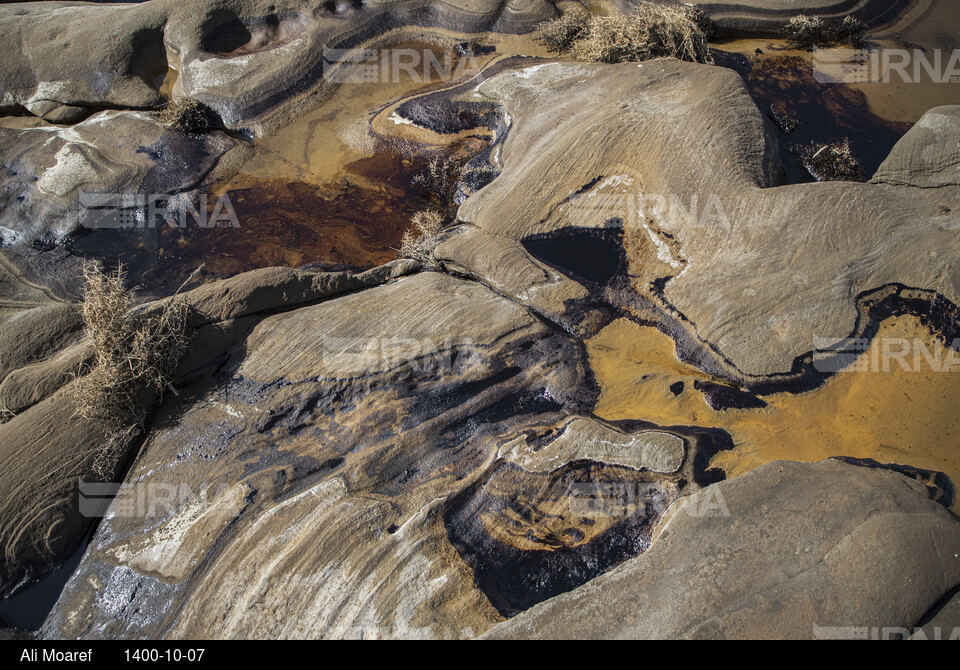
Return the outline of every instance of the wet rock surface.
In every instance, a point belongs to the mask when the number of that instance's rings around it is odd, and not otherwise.
[[[893,146],[906,127],[871,114],[853,145],[872,146],[870,183],[793,183],[785,137],[769,119],[769,98],[797,94],[807,109],[822,103],[835,128],[876,101],[843,85],[827,93],[783,70],[810,66],[804,54],[753,61],[717,54],[721,67],[666,61],[603,65],[551,60],[529,33],[559,9],[551,2],[268,3],[155,0],[132,5],[0,4],[0,32],[21,44],[0,72],[0,448],[7,496],[0,512],[0,596],[27,595],[44,575],[75,570],[38,635],[49,638],[316,638],[621,637],[817,637],[851,626],[952,626],[960,566],[955,483],[960,475],[952,408],[958,295],[957,105],[932,108]],[[76,415],[70,383],[92,353],[80,316],[83,263],[90,256],[109,262],[134,257],[142,311],[154,315],[197,264],[210,263],[180,296],[188,304],[191,347],[174,374],[178,395],[145,398],[146,428],[117,444],[108,425]],[[848,12],[879,24],[901,11],[898,2],[716,1],[702,6],[723,36],[767,35],[801,10],[834,21]],[[243,225],[201,232],[152,228],[139,201],[113,209],[132,230],[102,230],[81,215],[90,192],[118,195],[160,194],[176,207],[232,198]],[[399,47],[454,52],[478,69],[448,80],[350,82],[355,50]],[[411,214],[437,206],[447,218],[426,260],[392,260]],[[113,468],[99,477],[124,484],[107,509],[84,510],[81,489],[111,443]],[[894,339],[935,351],[932,370],[872,369]],[[163,120],[167,102],[187,99],[205,104],[210,127],[194,131]],[[433,165],[459,166],[432,189],[412,183]]]
[[[650,470],[605,465],[597,459],[527,471],[502,460],[503,445],[555,425],[566,412],[587,410],[594,399],[583,352],[576,341],[478,283],[427,273],[263,320],[231,353],[235,361],[207,384],[197,386],[177,409],[161,413],[127,481],[135,489],[186,487],[191,493],[146,523],[140,516],[125,517],[115,502],[45,629],[50,636],[262,636],[265,624],[273,636],[462,636],[483,631],[501,617],[474,583],[470,563],[492,569],[503,556],[488,556],[490,547],[476,548],[470,504],[500,515],[501,502],[477,491],[512,490],[552,516],[578,502],[573,483],[609,482],[624,487],[648,483],[653,506],[619,512],[621,530],[598,535],[573,513],[565,529],[580,548],[515,546],[531,569],[565,581],[514,601],[524,606],[570,586],[561,575],[574,563],[580,564],[581,581],[640,551],[656,519],[679,492],[695,485],[677,475],[660,477]],[[657,441],[648,437],[642,454],[661,471],[680,469],[661,451],[678,450],[687,439],[662,433]],[[199,514],[201,487],[215,495],[217,514]],[[360,598],[345,584],[367,584]],[[275,616],[277,607],[298,616]],[[211,616],[224,624],[210,629]],[[225,602],[224,588],[237,595]]]
[[[772,462],[749,474],[714,485],[673,505],[659,525],[650,551],[578,589],[541,604],[490,630],[488,638],[793,638],[840,637],[850,629],[894,628],[911,629],[924,615],[928,606],[950,591],[960,579],[960,524],[949,512],[928,499],[926,489],[895,473],[829,461],[816,464]]]

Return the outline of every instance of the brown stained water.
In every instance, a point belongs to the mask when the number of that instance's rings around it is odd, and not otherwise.
[[[164,232],[162,239],[165,271],[181,277],[203,262],[207,271],[218,276],[227,276],[265,266],[299,267],[316,263],[320,268],[368,268],[396,259],[402,236],[415,212],[433,206],[425,193],[410,184],[414,177],[425,169],[428,159],[438,152],[415,148],[405,151],[392,147],[342,166],[339,180],[319,185],[283,177],[234,181],[225,191],[237,216],[240,228],[197,229]],[[472,143],[461,143],[447,149],[444,153],[477,154],[481,147]],[[210,196],[208,208],[212,212],[217,198]]]
[[[408,132],[409,125],[392,121],[371,124],[383,110],[406,98],[463,83],[478,75],[481,69],[524,47],[515,36],[493,40],[497,49],[485,49],[469,60],[452,60],[452,78],[432,69],[427,73],[401,71],[379,83],[344,83],[323,103],[306,109],[291,123],[269,136],[252,140],[252,154],[237,173],[207,194],[207,212],[214,212],[218,201],[226,196],[239,224],[205,228],[188,219],[182,228],[164,227],[146,231],[96,231],[77,240],[74,248],[79,252],[120,259],[128,266],[131,277],[143,287],[143,297],[172,293],[201,264],[204,279],[220,278],[267,266],[314,267],[324,269],[369,268],[397,258],[400,241],[414,213],[433,205],[427,194],[411,184],[433,157],[459,156],[469,158],[483,151],[489,143],[482,133],[462,134],[433,143]],[[438,62],[444,63],[445,48],[419,42],[404,42],[394,48],[433,50]],[[164,78],[164,88],[174,87],[175,69]]]
[[[836,456],[850,456],[944,472],[956,486],[960,481],[960,415],[955,410],[956,397],[960,397],[960,367],[917,365],[906,371],[895,359],[884,365],[881,346],[884,338],[901,338],[909,342],[921,342],[932,352],[935,344],[929,330],[913,317],[898,317],[885,321],[864,358],[863,370],[839,372],[816,390],[800,394],[777,394],[763,398],[769,405],[761,409],[717,411],[711,408],[692,384],[696,381],[714,381],[698,370],[677,360],[672,340],[655,329],[623,319],[613,322],[587,343],[591,364],[602,392],[594,412],[605,420],[644,419],[663,426],[690,425],[722,429],[731,435],[735,448],[715,455],[711,465],[723,469],[728,477],[737,476],[773,460],[817,461]]]
[[[811,180],[788,149],[792,146],[849,139],[854,154],[860,162],[867,178],[873,174],[897,142],[910,128],[911,124],[887,120],[871,111],[867,98],[863,93],[850,86],[839,84],[817,83],[810,62],[802,54],[788,55],[784,53],[771,57],[755,55],[749,66],[741,72],[760,110],[766,114],[772,111],[779,114],[793,113],[800,122],[795,132],[780,135],[781,157],[791,183]]]
[[[761,111],[767,113],[773,107],[778,113],[793,112],[801,123],[794,134],[780,134],[781,154],[791,183],[810,179],[787,149],[790,145],[849,139],[854,154],[860,161],[868,179],[895,144],[924,113],[935,106],[960,104],[960,82],[935,82],[922,67],[917,78],[911,65],[908,69],[909,81],[905,81],[894,71],[886,82],[866,83],[821,83],[815,77],[816,67],[814,51],[791,49],[783,39],[739,39],[716,44],[715,48],[728,55],[717,60],[740,72]],[[893,23],[868,30],[868,49],[920,51],[932,62],[937,50],[941,51],[942,63],[946,69],[954,49],[960,48],[960,22],[954,0],[918,0]]]

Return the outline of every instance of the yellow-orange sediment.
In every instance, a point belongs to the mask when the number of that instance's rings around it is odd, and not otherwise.
[[[731,435],[736,448],[716,455],[711,464],[724,469],[728,476],[740,475],[772,460],[817,461],[836,456],[851,456],[945,472],[955,484],[960,482],[960,413],[955,411],[955,398],[960,397],[960,369],[936,370],[930,365],[911,365],[909,372],[889,357],[888,371],[883,371],[882,342],[884,338],[902,338],[909,342],[920,342],[934,352],[934,338],[917,318],[904,316],[885,321],[866,355],[867,370],[836,373],[819,389],[799,394],[782,393],[763,398],[770,404],[764,409],[716,411],[709,407],[692,382],[709,378],[700,371],[677,360],[672,340],[652,327],[643,327],[625,319],[613,322],[587,343],[590,361],[602,390],[594,412],[607,420],[642,419],[661,425],[687,425],[721,428]],[[675,397],[668,387],[684,381],[684,391]]]

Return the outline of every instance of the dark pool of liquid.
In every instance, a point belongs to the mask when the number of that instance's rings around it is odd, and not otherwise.
[[[531,473],[511,465],[499,467],[489,478],[457,497],[443,519],[450,541],[474,572],[478,586],[502,616],[511,617],[547,599],[572,590],[646,550],[654,527],[665,509],[676,496],[671,485],[664,487],[644,482],[641,473],[620,467],[579,460],[549,474]],[[605,488],[644,492],[632,503],[624,506],[622,500],[587,500],[582,493]],[[505,531],[523,534],[526,546],[522,548],[492,535],[487,523],[502,526]],[[601,507],[603,517],[611,516],[617,520],[599,533],[595,528]],[[578,498],[564,505],[563,498]]]
[[[0,627],[14,628],[26,631],[38,631],[56,603],[67,582],[77,568],[82,558],[90,538],[87,537],[63,566],[46,576],[24,588],[12,598],[0,600]]]
[[[778,129],[781,160],[786,170],[786,183],[803,183],[814,180],[790,148],[795,145],[849,140],[852,151],[861,164],[866,180],[871,177],[896,143],[908,131],[912,124],[889,121],[871,112],[864,93],[844,84],[816,82],[812,65],[801,58],[785,56],[771,52],[749,58],[737,55],[724,55],[717,61],[739,72],[746,82],[751,95],[763,114],[792,116],[799,122],[794,132],[786,133]]]
[[[114,266],[118,259],[126,266],[131,283],[141,286],[143,298],[172,294],[202,264],[202,279],[222,278],[258,268],[274,266],[309,267],[316,269],[365,269],[396,259],[402,235],[416,212],[437,205],[428,193],[413,185],[414,176],[424,171],[431,158],[456,153],[470,156],[481,152],[488,144],[473,139],[469,145],[460,143],[442,151],[429,151],[418,147],[390,145],[372,156],[346,165],[339,180],[322,186],[283,179],[264,179],[226,193],[236,224],[226,215],[214,227],[203,227],[188,216],[179,228],[162,223],[142,228],[111,228],[85,231],[69,242],[72,252],[97,257]],[[225,201],[210,196],[207,203],[210,225],[221,200],[220,214],[229,214]]]
[[[572,277],[603,285],[612,280],[625,270],[625,258],[619,229],[612,228],[602,229],[593,229],[570,227],[550,234],[527,238],[521,243],[531,255]]]

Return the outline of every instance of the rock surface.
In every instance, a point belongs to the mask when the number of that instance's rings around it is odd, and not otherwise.
[[[955,593],[942,606],[937,608],[931,617],[922,626],[912,630],[912,639],[939,640],[960,640],[960,593]]]
[[[46,626],[44,634],[56,637],[166,636],[173,637],[472,637],[516,610],[579,584],[644,549],[658,516],[680,492],[695,490],[697,450],[712,447],[714,435],[676,429],[648,435],[635,421],[597,434],[641,435],[640,461],[668,475],[625,467],[607,450],[524,470],[502,456],[521,439],[546,444],[569,428],[566,413],[582,413],[595,401],[580,343],[480,284],[435,273],[424,273],[264,319],[236,344],[221,374],[184,392],[182,405],[166,404],[127,480],[128,502],[115,501]],[[130,507],[151,490],[169,496],[150,513]],[[602,481],[631,492],[630,502],[589,488]],[[519,530],[509,530],[519,499],[530,512]],[[613,505],[616,509],[598,512],[591,504]],[[509,570],[497,567],[511,555]]]
[[[887,159],[879,168],[873,178],[872,183],[925,188],[935,188],[960,185],[960,156],[954,147],[960,145],[960,106],[931,108],[894,148]]]
[[[434,249],[434,257],[450,271],[462,273],[484,283],[526,305],[549,320],[587,335],[604,319],[602,315],[589,312],[590,293],[585,287],[549,266],[532,258],[518,242],[500,236],[490,235],[474,228],[463,227]]]
[[[524,440],[519,444],[511,446],[508,459],[527,470],[535,472],[548,472],[571,462],[581,460],[590,460],[666,474],[676,473],[684,461],[685,448],[683,439],[669,433],[649,430],[631,434],[625,434],[594,420],[582,418],[576,418],[566,425],[557,438],[542,448],[535,450]]]
[[[960,182],[954,144],[960,139],[958,106],[932,109],[892,151],[871,182],[785,185],[774,131],[733,70],[670,61],[606,66],[503,59],[476,81],[389,103],[378,121],[411,130],[396,137],[360,122],[365,144],[470,135],[493,146],[471,160],[484,177],[457,190],[458,223],[432,252],[443,274],[403,260],[358,273],[264,268],[187,291],[195,339],[177,374],[182,396],[166,400],[143,435],[118,444],[113,478],[126,480],[41,634],[50,638],[475,637],[662,637],[828,636],[874,626],[913,626],[960,582],[958,523],[927,494],[946,480],[944,473],[899,466],[914,478],[834,461],[811,465],[778,462],[726,483],[713,456],[739,447],[716,414],[770,424],[778,406],[759,397],[816,388],[834,370],[813,369],[809,352],[851,335],[869,336],[878,319],[907,312],[944,341],[957,331]],[[548,0],[303,3],[299,0],[153,0],[131,5],[54,3],[0,4],[0,32],[20,45],[0,69],[0,129],[0,244],[39,242],[0,250],[0,440],[6,498],[0,510],[0,597],[59,566],[87,535],[94,518],[80,508],[77,489],[111,440],[107,425],[75,416],[67,384],[90,352],[76,308],[79,258],[49,245],[88,222],[78,215],[89,192],[197,197],[248,158],[251,144],[330,96],[358,50],[418,40],[454,42],[487,32],[526,33],[558,11]],[[668,335],[667,369],[677,364],[672,347],[697,373],[678,381],[663,372],[621,378],[618,415],[600,417],[601,379],[583,344],[616,318]],[[724,34],[770,33],[798,13],[880,20],[904,4],[874,0],[716,0],[703,7]],[[155,112],[171,98],[196,98],[215,112],[211,132],[186,135],[163,126]],[[643,407],[655,385],[697,407],[679,416]],[[944,626],[955,618],[951,600],[928,623]],[[639,370],[649,352],[609,358]],[[758,448],[770,460],[776,441],[761,430]],[[836,447],[813,440],[796,457]],[[134,205],[125,223],[145,223]],[[130,471],[124,462],[144,443]],[[951,505],[953,488],[935,497]]]
[[[388,32],[414,34],[426,28],[448,29],[468,34],[484,32],[527,32],[557,12],[547,0],[533,0],[505,5],[492,0],[449,2],[430,0],[400,3],[386,1],[307,3],[297,0],[230,0],[153,0],[135,5],[36,3],[0,7],[0,31],[19,45],[18,52],[0,66],[0,80],[8,84],[0,104],[0,111],[26,110],[55,122],[75,122],[97,108],[153,108],[165,102],[159,91],[169,68],[177,78],[172,95],[197,99],[214,109],[229,128],[258,131],[276,125],[276,115],[290,112],[289,106],[311,95],[329,93],[336,79],[328,75],[351,48],[378,48]]]
[[[45,575],[66,561],[88,533],[93,519],[85,515],[79,506],[78,493],[79,479],[92,476],[98,453],[108,438],[110,427],[106,421],[78,417],[68,388],[61,390],[0,425],[0,457],[7,465],[3,470],[2,485],[6,493],[0,506],[0,545],[3,549],[3,560],[0,564],[0,595],[7,597],[30,581]],[[132,445],[129,441],[115,446],[121,456]],[[113,475],[120,474],[123,470],[114,470]]]
[[[8,492],[0,512],[0,542],[5,556],[0,568],[0,593],[8,595],[63,563],[87,534],[95,518],[84,512],[78,501],[78,481],[93,479],[95,466],[112,433],[108,422],[77,416],[69,387],[83,360],[90,355],[88,342],[84,340],[78,305],[55,302],[39,291],[31,296],[43,306],[27,301],[21,311],[11,309],[2,326],[4,368],[0,377],[0,402],[14,416],[0,426],[0,452],[5,463],[3,485]],[[339,273],[315,274],[283,268],[269,268],[189,291],[183,296],[194,314],[195,344],[181,366],[181,379],[193,382],[208,376],[226,362],[226,351],[268,313],[380,283],[416,268],[416,263],[401,261],[360,274]],[[140,444],[142,438],[136,434],[111,447],[116,452],[114,469],[100,476],[123,475],[128,450]],[[25,288],[22,277],[9,274],[7,283]]]
[[[3,159],[3,180],[0,186],[0,199],[5,205],[0,212],[0,237],[5,244],[28,243],[40,238],[57,242],[81,225],[89,229],[108,228],[153,228],[158,226],[158,218],[148,222],[148,196],[170,196],[194,191],[208,184],[218,166],[226,164],[225,154],[241,147],[238,141],[221,132],[212,132],[197,136],[180,133],[164,127],[154,115],[144,112],[100,112],[71,127],[43,126],[19,129],[0,128],[0,155]]]
[[[144,3],[138,6],[56,2],[52,3],[21,3],[0,7],[0,32],[10,44],[9,52],[0,69],[0,78],[4,85],[0,107],[1,112],[27,111],[54,123],[75,123],[100,108],[155,108],[164,102],[154,81],[167,73],[167,58],[163,41],[165,17],[159,3]]]
[[[960,254],[958,211],[952,207],[960,197],[957,187],[931,190],[839,182],[778,186],[778,161],[768,124],[747,94],[741,79],[733,71],[702,65],[664,61],[610,66],[553,63],[502,73],[482,83],[478,93],[502,103],[512,125],[496,161],[501,176],[465,201],[458,216],[488,234],[519,241],[558,234],[565,229],[623,230],[629,273],[636,293],[668,315],[680,314],[680,321],[667,325],[675,338],[697,342],[687,354],[708,371],[747,387],[758,377],[791,371],[795,359],[815,348],[814,342],[835,343],[856,333],[859,296],[892,284],[935,291],[956,305],[960,299],[960,268],[948,260]],[[941,108],[919,124],[922,128],[945,115]],[[609,103],[601,106],[585,104],[599,95]],[[903,152],[910,153],[918,140],[908,137]],[[930,259],[921,263],[903,263],[904,258]]]
[[[864,469],[831,460],[817,464],[772,462],[748,474],[710,487],[673,505],[657,528],[651,550],[576,590],[549,600],[490,630],[488,638],[813,638],[847,630],[875,627],[912,627],[940,598],[960,582],[960,523],[948,512],[928,498],[924,487],[891,471]]]
[[[492,32],[525,33],[558,13],[553,3],[543,0],[527,0],[515,3],[419,0],[400,4],[388,1],[314,4],[291,0],[280,3],[264,0],[153,0],[134,5],[67,3],[26,3],[0,8],[0,32],[20,46],[0,67],[0,78],[6,85],[0,104],[0,112],[26,111],[56,123],[74,123],[98,109],[156,108],[165,102],[160,90],[171,71],[178,77],[172,94],[198,99],[214,108],[229,127],[262,131],[282,108],[310,93],[330,91],[329,75],[347,49],[379,47],[385,34],[440,29],[469,34]],[[790,17],[803,12],[833,19],[852,13],[869,21],[888,14],[901,3],[878,0],[714,0],[701,6],[724,32],[770,32],[780,29]],[[324,59],[324,48],[336,50],[336,54]],[[628,13],[632,5],[625,1],[620,10]]]

